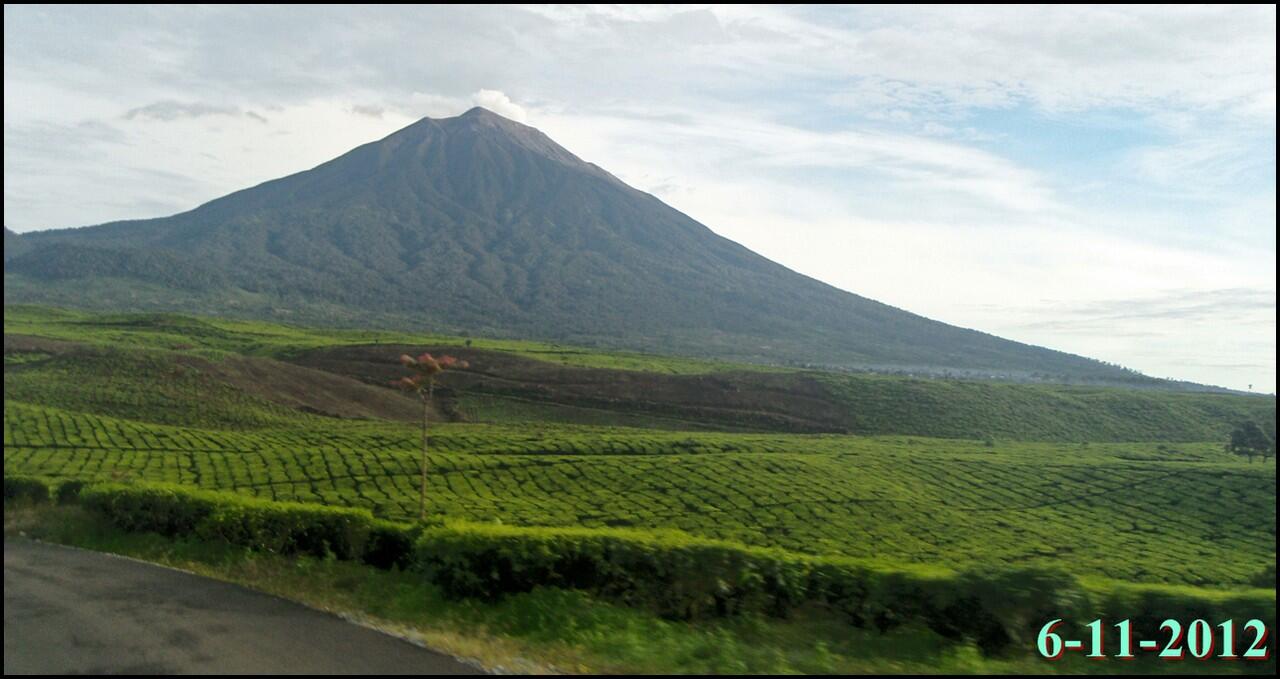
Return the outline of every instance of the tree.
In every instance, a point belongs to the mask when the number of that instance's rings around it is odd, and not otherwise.
[[[426,352],[415,358],[406,354],[400,356],[400,363],[413,371],[412,374],[393,381],[392,385],[409,392],[415,393],[423,403],[421,426],[422,455],[420,466],[421,481],[420,486],[419,519],[425,519],[425,502],[427,482],[428,442],[428,414],[436,377],[447,369],[464,368],[470,367],[468,363],[447,355],[436,358]]]
[[[1255,421],[1241,422],[1232,432],[1226,447],[1228,451],[1238,455],[1247,456],[1251,463],[1254,455],[1261,455],[1265,461],[1274,451],[1274,443]]]

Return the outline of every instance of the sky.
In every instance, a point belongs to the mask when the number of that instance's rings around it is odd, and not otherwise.
[[[1276,343],[1276,7],[830,7],[826,6],[56,7],[4,6],[4,224],[19,232],[174,214],[238,189],[311,167],[426,116],[446,118],[478,105],[540,129],[571,151],[771,259],[832,285],[945,322],[1116,363],[1154,375],[1274,394]]]

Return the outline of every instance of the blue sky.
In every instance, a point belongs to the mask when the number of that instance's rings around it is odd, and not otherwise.
[[[1275,7],[634,7],[162,7],[5,7],[5,225],[20,231],[170,214],[251,184],[309,167],[424,116],[449,116],[477,104],[538,127],[576,153],[766,256],[833,285],[947,322],[1130,366],[1149,374],[1275,392]]]

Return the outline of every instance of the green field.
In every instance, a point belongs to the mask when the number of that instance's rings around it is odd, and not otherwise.
[[[1229,459],[1217,445],[1000,443],[990,448],[979,442],[910,438],[655,432],[639,430],[447,424],[433,436],[429,496],[431,513],[462,519],[530,526],[677,528],[693,534],[803,552],[964,567],[976,563],[1063,565],[1079,575],[1145,582],[1224,585],[1252,583],[1273,560],[1275,466]],[[386,518],[411,518],[417,505],[417,433],[406,425],[312,421],[309,426],[239,432],[145,424],[16,403],[5,404],[5,470],[50,477],[168,481],[277,499],[365,507]]]
[[[538,407],[491,422],[444,422],[434,427],[430,501],[433,514],[516,525],[673,528],[704,536],[801,552],[953,566],[985,563],[1062,565],[1080,575],[1135,581],[1227,586],[1254,582],[1275,554],[1275,463],[1248,463],[1225,452],[1219,440],[1114,442],[1116,428],[1150,428],[1152,415],[1179,414],[1184,431],[1210,431],[1254,412],[1274,431],[1274,398],[1088,390],[1111,414],[1103,421],[1084,411],[1070,439],[1094,437],[1094,442],[895,436],[812,435],[663,430],[657,418],[637,416],[648,428],[538,422]],[[93,315],[32,307],[6,309],[5,470],[56,477],[169,481],[274,498],[366,507],[387,518],[408,518],[416,511],[417,431],[411,420],[395,422],[375,417],[337,418],[302,412],[273,390],[218,372],[244,355],[282,358],[317,347],[386,341],[465,345],[465,338],[417,338],[391,333],[325,331],[248,322],[163,315]],[[883,387],[857,391],[849,408],[884,418],[900,412],[898,427],[932,433],[956,409],[928,408],[930,402],[965,401],[968,416],[986,409],[989,429],[1001,430],[991,391],[1007,390],[1024,403],[1052,387],[867,377]],[[654,356],[608,354],[529,343],[492,342],[486,347],[575,365],[675,372],[728,370],[732,366]],[[359,386],[348,399],[397,398],[386,388]],[[35,351],[12,335],[76,342]],[[878,398],[915,406],[872,408],[858,401]],[[488,395],[463,393],[459,401],[494,402]],[[298,378],[282,372],[259,378],[268,383]]]
[[[822,375],[852,391],[849,408],[878,417],[880,435],[721,431],[684,425],[678,417],[566,403],[519,401],[501,394],[457,388],[450,398],[459,410],[433,414],[428,513],[461,522],[529,526],[679,530],[700,537],[819,556],[841,556],[902,568],[1053,567],[1105,588],[1130,583],[1195,586],[1222,593],[1274,585],[1276,469],[1274,461],[1251,463],[1224,451],[1224,433],[1238,419],[1252,418],[1274,435],[1274,398]],[[382,387],[287,361],[314,348],[378,343],[466,347],[466,339],[320,331],[235,321],[164,316],[100,316],[26,307],[6,310],[4,472],[63,480],[161,481],[270,499],[366,508],[381,518],[410,521],[417,512],[419,442],[414,402]],[[483,348],[568,366],[690,376],[740,370],[738,366],[512,342],[491,342]],[[1036,393],[1054,403],[1073,398],[1082,415],[1059,412],[1036,421],[1034,432],[1053,432],[1063,422],[1064,435],[1018,438],[992,414],[987,429],[1002,435],[956,435],[982,425],[946,423],[953,413],[1007,412],[1002,403],[1035,403]],[[1135,432],[1158,430],[1164,417],[1182,419],[1174,434],[1135,441]],[[971,401],[950,408],[927,406],[947,400]]]

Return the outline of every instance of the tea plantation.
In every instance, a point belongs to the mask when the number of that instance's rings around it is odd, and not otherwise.
[[[887,561],[957,565],[991,562],[1066,566],[1078,574],[1137,581],[1219,585],[1251,583],[1262,571],[1274,552],[1275,466],[1229,460],[1215,444],[995,444],[914,438],[664,433],[637,430],[540,427],[536,432],[500,426],[453,424],[437,428],[431,464],[429,499],[432,514],[515,525],[676,528],[698,535],[802,552],[875,558]],[[406,425],[310,421],[311,426],[243,431],[171,427],[5,402],[5,471],[59,478],[166,481],[278,499],[366,507],[387,518],[409,518],[417,509],[417,433]]]
[[[1275,461],[1249,463],[1222,450],[1224,440],[1093,442],[964,438],[688,431],[530,422],[454,422],[432,425],[428,500],[430,514],[475,523],[554,527],[676,529],[694,536],[806,554],[958,569],[989,565],[1058,567],[1083,578],[1216,587],[1272,586],[1265,573],[1275,563]],[[312,398],[272,389],[297,376],[286,372],[253,377],[250,363],[231,380],[227,360],[250,355],[283,357],[316,345],[366,342],[377,333],[324,333],[259,324],[162,316],[100,317],[23,307],[6,313],[4,472],[53,479],[167,482],[264,498],[366,508],[379,517],[405,521],[416,515],[419,438],[411,419],[356,415],[330,418],[287,400]],[[494,341],[494,347],[594,365],[616,361],[633,370],[720,370],[723,365]],[[1214,408],[1197,410],[1197,431],[1212,431],[1242,414],[1256,414],[1274,432],[1274,399],[1209,394]],[[397,397],[388,390],[342,377],[347,401]]]

